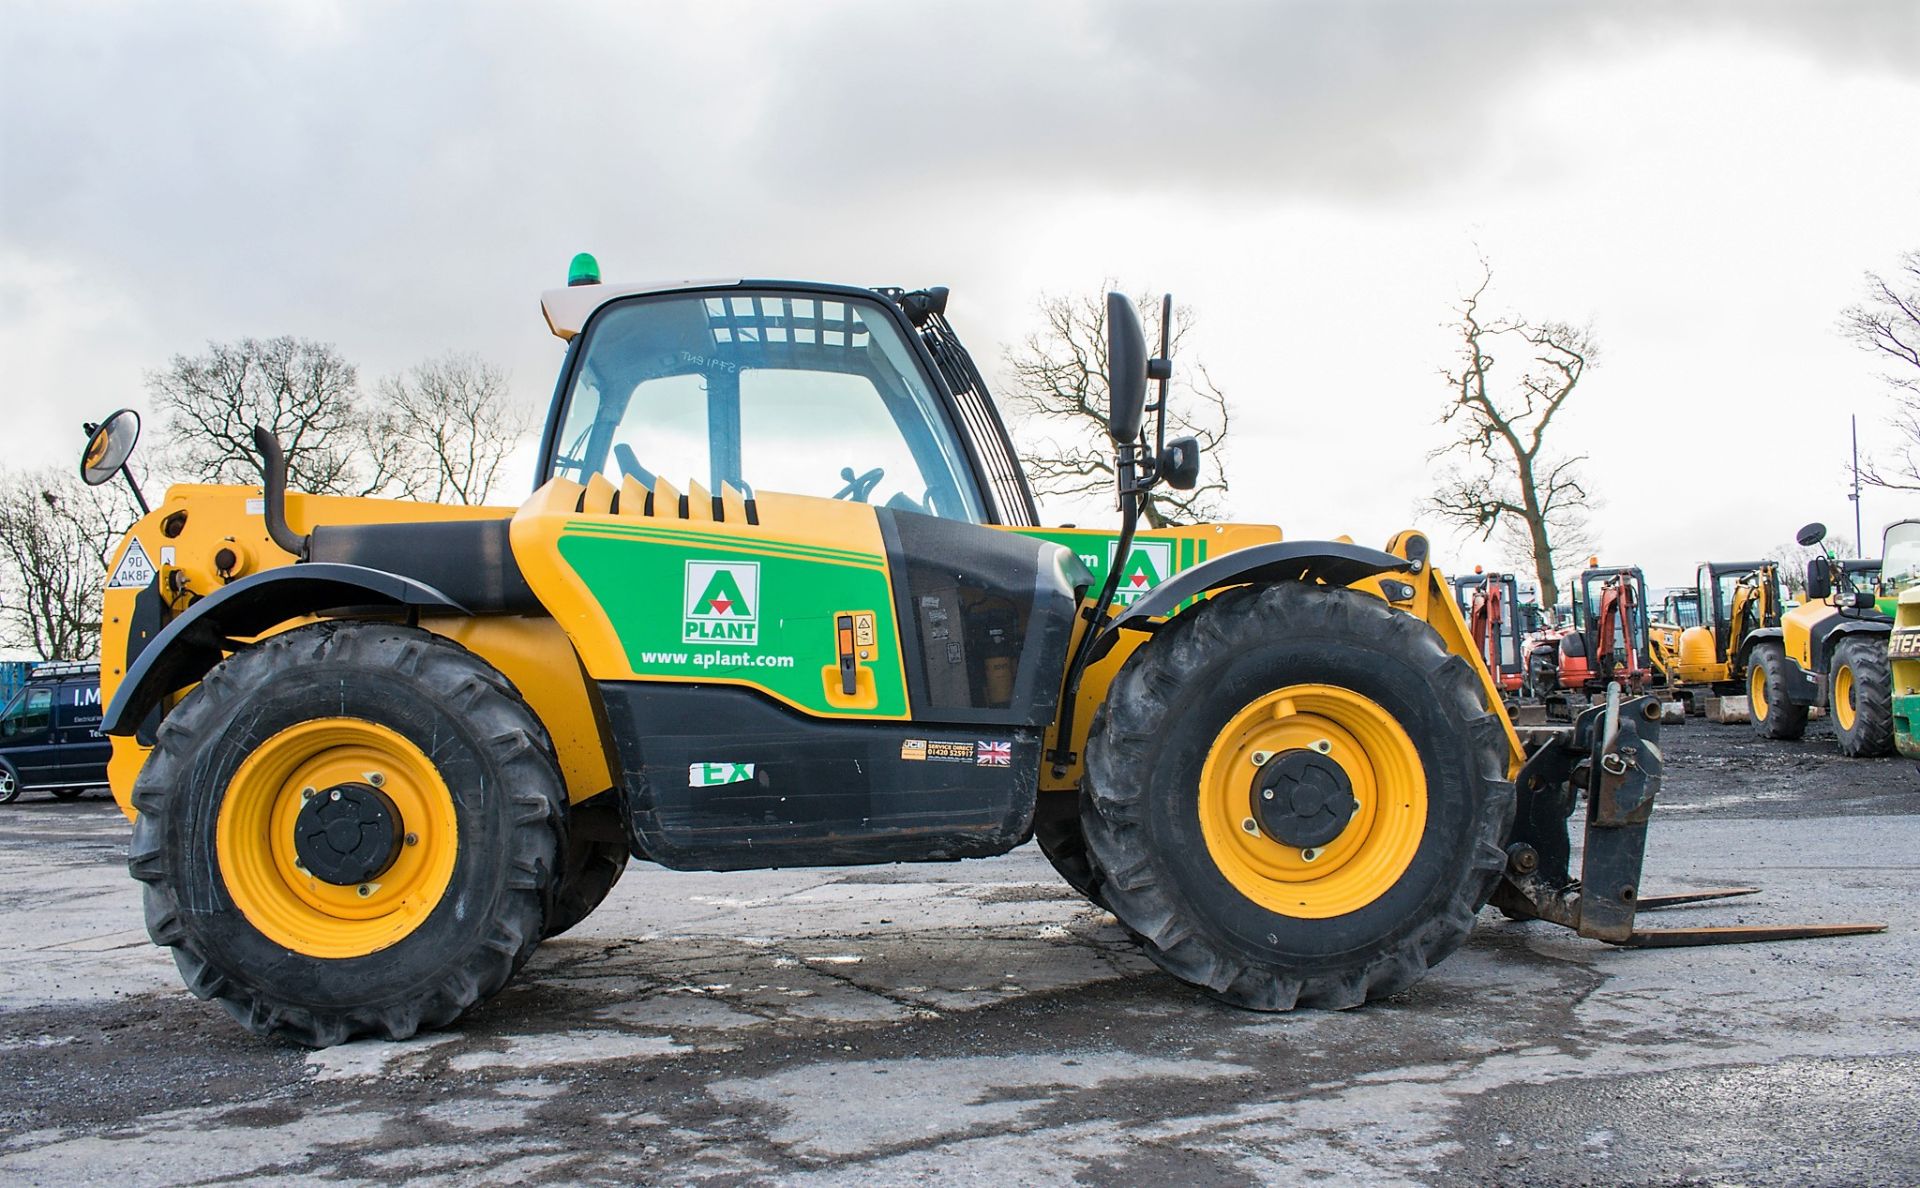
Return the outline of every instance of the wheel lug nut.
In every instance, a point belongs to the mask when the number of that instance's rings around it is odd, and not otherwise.
[[[1272,757],[1271,753],[1266,751],[1254,751],[1250,756],[1252,764],[1257,767],[1262,766],[1269,762]]]
[[[360,884],[357,889],[357,894],[362,898],[368,898],[372,893],[372,887],[368,884]]]
[[[330,792],[329,797],[329,801],[339,801],[342,797],[341,790],[335,789]]]
[[[1323,755],[1330,753],[1332,746],[1330,740],[1322,739],[1317,740],[1310,744],[1311,749]]]
[[[316,788],[308,787],[303,789],[301,794],[303,800],[310,799],[316,795]]]
[[[383,786],[385,782],[385,778],[383,774],[378,772],[373,772],[368,775],[368,781],[372,786],[377,787]]]
[[[418,844],[419,839],[417,833],[411,832],[407,832],[404,838],[404,844],[408,846],[414,846]]]
[[[1261,794],[1263,799],[1269,801],[1274,799],[1274,790],[1270,788],[1268,789],[1264,789]]]
[[[1251,818],[1245,818],[1242,823],[1242,827],[1245,832],[1254,835],[1258,835],[1259,829],[1255,820]]]
[[[1302,860],[1310,863],[1316,860],[1320,856],[1320,851],[1315,848],[1310,847],[1302,849],[1301,854]]]

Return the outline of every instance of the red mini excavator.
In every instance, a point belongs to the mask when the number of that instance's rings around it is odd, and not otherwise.
[[[1574,629],[1561,638],[1558,672],[1561,689],[1602,692],[1609,682],[1618,681],[1629,692],[1641,691],[1651,676],[1644,576],[1638,567],[1599,568],[1596,557],[1579,577],[1573,607]]]

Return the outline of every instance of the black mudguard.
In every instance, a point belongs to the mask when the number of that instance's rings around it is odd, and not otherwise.
[[[1109,623],[1107,635],[1096,648],[1094,660],[1110,650],[1120,629],[1151,630],[1152,622],[1172,614],[1186,601],[1213,590],[1236,585],[1289,581],[1318,581],[1341,587],[1383,573],[1409,570],[1414,563],[1393,554],[1375,549],[1329,541],[1293,541],[1259,545],[1228,553],[1179,573],[1115,616]]]
[[[256,636],[290,619],[346,607],[385,607],[467,614],[471,612],[440,591],[411,578],[359,566],[327,563],[307,563],[268,570],[233,583],[198,601],[159,632],[130,665],[99,727],[107,735],[130,736],[167,695],[199,680],[237,646],[234,640]]]

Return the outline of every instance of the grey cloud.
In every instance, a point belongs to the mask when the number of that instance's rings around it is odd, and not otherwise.
[[[1759,39],[1839,71],[1920,70],[1920,6],[1907,3],[1468,3],[775,5],[261,4],[9,5],[0,41],[0,250],[109,280],[172,349],[194,350],[204,338],[291,332],[347,339],[373,370],[454,346],[503,357],[496,340],[538,325],[528,290],[553,283],[574,249],[600,247],[619,276],[694,275],[821,264],[837,279],[894,279],[864,274],[955,257],[937,228],[985,195],[1010,204],[1070,201],[1074,192],[1178,192],[1214,203],[1309,195],[1356,201],[1415,201],[1432,185],[1478,169],[1484,134],[1530,82],[1590,59],[1635,54],[1681,38]],[[0,306],[36,299],[20,278],[0,277]],[[505,351],[531,388],[546,357]]]
[[[1908,2],[1836,3],[1593,4],[1517,2],[1365,4],[1341,1],[1281,4],[948,5],[907,18],[860,11],[802,29],[776,77],[775,105],[789,117],[757,146],[779,178],[828,191],[889,184],[920,195],[985,186],[1083,186],[1125,191],[1243,190],[1365,198],[1402,196],[1477,164],[1480,137],[1513,92],[1572,65],[1653,49],[1680,38],[1757,39],[1839,69],[1920,73],[1920,7]],[[793,122],[812,132],[795,138]]]
[[[6,244],[113,274],[167,310],[218,311],[235,332],[277,333],[288,314],[322,316],[361,304],[388,305],[427,260],[444,291],[470,295],[524,270],[544,277],[580,242],[629,244],[660,272],[709,271],[742,239],[814,234],[819,215],[783,233],[779,221],[828,202],[899,202],[937,211],[989,191],[1045,197],[1079,189],[1395,199],[1477,166],[1481,134],[1516,87],[1581,59],[1640,50],[1681,35],[1754,36],[1858,69],[1920,70],[1912,3],[1626,5],[1547,3],[1295,4],[1012,4],[786,6],[262,5],[240,3],[10,8],[0,44],[0,233]],[[282,324],[243,324],[250,310],[271,306]]]

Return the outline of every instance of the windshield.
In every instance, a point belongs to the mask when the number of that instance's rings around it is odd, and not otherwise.
[[[1609,584],[1624,577],[1632,586],[1634,601],[1630,617],[1632,631],[1635,636],[1644,637],[1647,622],[1643,581],[1637,576],[1601,572],[1584,578],[1584,613],[1576,621],[1581,627],[1596,622]]]
[[[8,737],[45,730],[50,722],[52,690],[44,687],[37,688],[29,687],[7,707],[4,714],[0,714],[0,737]]]
[[[1724,570],[1714,576],[1714,587],[1718,610],[1718,618],[1722,623],[1731,617],[1735,599],[1742,581],[1746,581],[1750,585],[1758,585],[1760,578],[1753,576],[1760,571],[1754,570]]]
[[[1884,596],[1896,597],[1905,590],[1920,584],[1920,521],[1905,521],[1888,527],[1885,536],[1881,576]]]
[[[1685,593],[1669,596],[1666,602],[1666,623],[1684,628],[1699,625],[1699,604],[1695,593]]]
[[[724,295],[675,295],[632,299],[611,305],[593,318],[569,396],[549,473],[583,482],[597,472],[617,483],[626,475],[651,488],[657,476],[683,491],[694,481],[716,494],[728,483],[750,496],[762,491],[840,498],[979,523],[985,519],[959,442],[904,337],[877,301],[732,290]]]

